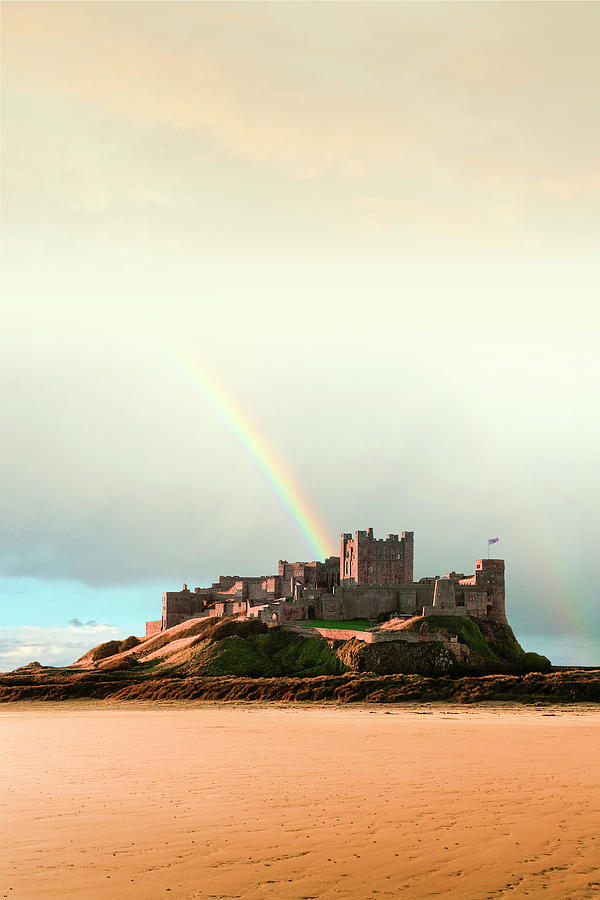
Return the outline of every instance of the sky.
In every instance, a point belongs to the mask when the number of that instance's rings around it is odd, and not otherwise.
[[[103,639],[143,633],[145,620],[160,617],[162,591],[212,583],[221,574],[275,573],[279,559],[315,559],[315,522],[328,553],[338,553],[340,533],[373,527],[376,533],[415,531],[415,577],[473,570],[490,537],[501,537],[493,552],[506,560],[508,617],[522,645],[563,664],[600,664],[600,602],[596,564],[598,521],[600,222],[600,5],[584,3],[392,3],[6,2],[2,4],[2,207],[3,293],[0,344],[0,497],[0,671],[31,661],[66,664]],[[239,410],[237,421],[225,415],[217,393]],[[292,489],[286,501],[273,465]],[[299,527],[299,507],[310,525]]]

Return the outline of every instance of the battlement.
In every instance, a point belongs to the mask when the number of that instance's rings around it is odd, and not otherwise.
[[[467,577],[464,573],[459,573],[452,571],[444,575],[443,577],[452,581],[459,582]]]
[[[490,559],[487,558],[483,559],[476,560],[476,571],[504,571],[504,560],[500,559]]]
[[[374,538],[373,528],[369,528],[366,530],[357,530],[354,534],[354,539],[367,539],[367,540],[379,543],[392,542],[399,542],[400,540],[405,538],[406,534],[412,535],[414,532],[402,532],[402,535],[390,533],[386,534],[385,538]],[[352,533],[342,534],[342,538],[350,540],[353,538]]]

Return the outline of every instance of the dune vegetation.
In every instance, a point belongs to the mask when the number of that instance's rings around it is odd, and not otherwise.
[[[442,700],[464,702],[511,700],[522,702],[596,702],[600,700],[600,671],[552,671],[549,660],[523,651],[509,627],[454,617],[429,617],[408,622],[405,631],[425,630],[429,640],[417,643],[401,640],[401,629],[395,642],[367,643],[357,640],[324,640],[265,625],[258,620],[220,619],[191,620],[145,640],[131,637],[98,645],[69,667],[51,668],[33,663],[0,676],[0,702],[25,699],[60,700],[72,698],[174,700],[308,700],[390,702]],[[454,635],[471,650],[470,665],[460,664],[448,646],[447,635]],[[436,633],[447,640],[435,640]]]

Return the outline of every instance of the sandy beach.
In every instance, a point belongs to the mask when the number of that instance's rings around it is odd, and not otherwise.
[[[2,797],[1,897],[238,898],[424,898],[444,896],[474,900],[501,897],[590,898],[600,896],[600,793],[598,777],[600,754],[600,713],[588,708],[321,707],[229,705],[161,706],[148,704],[108,705],[81,703],[14,704],[0,709]]]

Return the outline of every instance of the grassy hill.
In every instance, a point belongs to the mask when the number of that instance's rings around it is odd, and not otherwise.
[[[293,676],[307,677],[339,674],[346,669],[329,642],[318,639],[301,637],[276,628],[269,628],[259,620],[222,619],[194,620],[168,630],[146,641],[134,643],[135,637],[119,643],[111,641],[94,648],[76,662],[76,666],[82,668],[89,665],[107,670],[132,669],[146,674],[209,675],[242,675],[254,677]]]
[[[492,623],[479,623],[465,618],[435,616],[426,618],[415,618],[399,629],[396,641],[370,644],[357,640],[326,640],[268,627],[258,620],[220,619],[199,619],[184,623],[143,641],[130,637],[121,642],[110,641],[92,649],[74,664],[78,668],[89,667],[115,671],[131,670],[133,675],[190,675],[271,677],[282,676],[309,677],[340,674],[346,671],[372,672],[377,674],[414,673],[428,675],[458,674],[465,669],[445,643],[435,637],[453,635],[471,651],[467,669],[483,673],[542,671],[550,669],[549,661],[534,654],[525,654],[509,627]],[[417,643],[402,640],[403,633],[420,631],[429,640]]]

